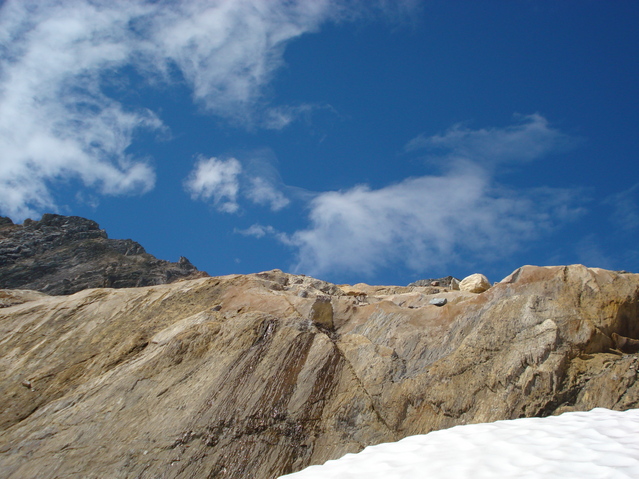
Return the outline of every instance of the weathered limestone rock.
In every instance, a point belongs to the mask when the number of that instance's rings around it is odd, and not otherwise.
[[[184,256],[176,263],[160,260],[147,253],[141,245],[131,240],[108,239],[106,232],[93,221],[79,217],[45,214],[40,221],[27,220],[23,225],[16,225],[8,218],[0,217],[0,288],[37,290],[52,295],[71,294],[87,288],[106,287],[121,288],[169,283],[184,278],[195,278],[209,275],[199,271]]]
[[[475,273],[463,279],[459,284],[459,290],[474,293],[482,293],[486,291],[491,288],[491,284],[489,280],[483,274]]]
[[[72,477],[213,478],[270,479],[359,450],[368,445],[457,425],[604,407],[620,410],[639,407],[638,354],[619,351],[620,337],[639,341],[639,276],[575,266],[523,267],[481,295],[456,290],[431,294],[407,287],[355,285],[352,289],[367,294],[365,305],[332,284],[275,270],[254,275],[205,278],[136,289],[90,289],[68,296],[16,293],[19,301],[0,310],[0,468],[4,479]],[[330,298],[332,330],[310,320],[329,304],[318,297]],[[447,297],[446,308],[429,306],[432,297]]]

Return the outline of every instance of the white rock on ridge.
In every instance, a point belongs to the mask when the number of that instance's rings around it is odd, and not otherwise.
[[[476,273],[465,278],[460,282],[459,286],[459,290],[474,293],[481,293],[491,288],[491,284],[487,278],[487,277],[482,274]]]

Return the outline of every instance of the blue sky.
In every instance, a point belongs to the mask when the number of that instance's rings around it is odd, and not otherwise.
[[[158,257],[175,261],[181,254],[212,275],[254,272],[276,268],[341,283],[406,284],[419,278],[482,272],[495,282],[523,264],[572,264],[639,271],[639,92],[639,1],[363,1],[329,0],[87,1],[7,1],[0,8],[0,212],[18,222],[49,212],[93,218],[115,238],[133,238]]]

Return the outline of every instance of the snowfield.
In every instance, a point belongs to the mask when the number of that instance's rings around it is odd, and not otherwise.
[[[574,412],[543,418],[527,418],[489,423],[459,426],[422,435],[408,437],[396,442],[367,447],[358,454],[348,454],[341,458],[281,477],[288,479],[389,479],[511,478],[612,479],[639,478],[639,408],[622,412],[598,408],[587,412]]]

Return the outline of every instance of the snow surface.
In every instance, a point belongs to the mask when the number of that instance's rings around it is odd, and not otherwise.
[[[288,479],[397,479],[504,478],[564,478],[594,479],[639,478],[639,408],[622,412],[598,408],[587,412],[572,412],[544,418],[524,418],[507,421],[461,426],[405,438],[397,442],[367,447],[358,454],[348,454],[341,458],[282,477]]]

